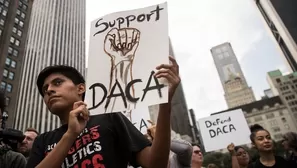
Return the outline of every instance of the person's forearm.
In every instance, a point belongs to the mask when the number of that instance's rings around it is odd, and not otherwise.
[[[170,148],[171,132],[170,118],[171,108],[171,102],[168,103],[159,105],[159,112],[157,121],[155,137],[151,148],[150,163],[150,167],[153,168],[158,168],[158,167],[162,168],[167,167],[169,155]]]
[[[56,168],[60,168],[70,149],[72,145],[76,138],[76,136],[71,135],[67,133],[65,133],[62,137],[61,139],[51,152],[40,162],[36,168],[49,168],[47,167]]]
[[[232,168],[240,168],[237,158],[235,155],[231,155],[232,161]]]

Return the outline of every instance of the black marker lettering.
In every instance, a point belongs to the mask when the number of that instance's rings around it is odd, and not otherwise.
[[[103,84],[99,83],[96,83],[92,85],[89,87],[90,90],[93,89],[92,100],[92,107],[87,110],[91,110],[94,109],[98,107],[102,104],[105,99],[107,95],[107,90],[105,86]],[[95,105],[96,99],[96,93],[95,88],[98,87],[102,89],[104,93],[103,97],[100,102]]]
[[[114,27],[115,25],[119,26],[116,28],[129,27],[131,23],[131,22],[135,21],[140,22],[142,22],[146,20],[148,22],[155,18],[154,21],[156,21],[160,20],[161,12],[164,8],[160,8],[158,4],[155,9],[146,14],[142,14],[135,16],[136,15],[131,15],[124,17],[120,17],[108,23],[103,21],[103,18],[100,18],[96,23],[94,27],[100,29],[92,36],[102,33],[108,29]]]
[[[142,98],[141,101],[143,101],[147,92],[151,90],[153,90],[157,89],[159,94],[160,99],[162,96],[161,90],[164,86],[164,84],[159,84],[159,83],[158,79],[154,76],[153,76],[155,72],[153,71],[152,71],[147,84],[145,89],[143,89],[144,93]],[[153,77],[156,84],[155,86],[150,86],[151,81],[152,77]]]
[[[122,97],[125,108],[127,108],[127,101],[126,101],[124,93],[122,88],[117,79],[116,80],[116,81],[111,90],[111,92],[109,96],[108,95],[105,107],[105,111],[106,110],[110,102],[110,100],[112,97],[116,97],[120,96]],[[120,93],[114,94],[114,92],[117,85],[120,91]]]
[[[131,93],[130,95],[130,90],[133,85],[138,82],[142,82],[142,80],[140,79],[137,79],[133,80],[127,84],[125,91],[126,96],[129,101],[135,103],[141,98],[136,98],[132,97]]]

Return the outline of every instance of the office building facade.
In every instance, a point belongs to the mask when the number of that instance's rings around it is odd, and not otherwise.
[[[297,20],[296,18],[297,12],[296,8],[297,4],[297,0],[255,0],[255,4],[261,14],[266,25],[278,47],[281,52],[280,52],[288,66],[291,72],[297,71]]]
[[[218,72],[221,83],[223,87],[225,94],[225,98],[229,109],[230,108],[231,108],[245,104],[251,103],[251,102],[255,101],[255,97],[251,87],[249,87],[247,83],[238,61],[230,43],[224,43],[219,45],[212,48],[211,49],[211,53],[213,57],[214,62]]]
[[[15,117],[15,113],[17,100],[17,96],[19,87],[19,81],[21,76],[21,72],[23,64],[27,34],[28,30],[30,17],[33,0],[0,0],[0,79],[1,83],[0,88],[1,89],[5,90],[6,98],[6,103],[7,107],[4,113],[8,114],[8,119],[6,123],[6,127],[13,127],[13,120]]]
[[[41,132],[52,130],[60,126],[60,120],[49,112],[40,95],[36,86],[36,80],[39,72],[48,65],[69,65],[75,67],[83,74],[85,74],[85,34],[86,0],[35,0],[33,4],[26,51],[25,53],[25,57],[18,99],[16,115],[14,123],[15,128],[23,130],[29,127],[35,128]]]
[[[297,127],[297,72],[292,73],[285,75],[284,75],[279,71],[281,70],[276,70],[274,71],[268,72],[268,74],[267,76],[268,82],[271,88],[275,88],[273,90],[275,95],[279,95],[279,96],[287,107],[293,120]]]

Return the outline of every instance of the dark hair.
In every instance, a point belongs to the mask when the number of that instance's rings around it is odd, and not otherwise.
[[[3,114],[3,112],[6,106],[6,100],[4,90],[0,89],[0,109]]]
[[[234,149],[236,153],[239,149],[242,149],[246,151],[246,149],[244,147],[240,146],[235,146]]]
[[[50,75],[54,73],[58,73],[63,75],[68,78],[76,85],[81,84],[81,83],[85,84],[85,80],[84,78],[78,70],[70,66],[64,65],[53,65],[55,66],[50,66],[43,69],[39,74],[37,80],[37,85],[39,92],[42,96],[43,97],[44,95],[42,89],[45,79]],[[84,100],[85,94],[85,92],[82,96],[82,100]]]
[[[283,138],[287,140],[288,142],[289,147],[295,150],[297,150],[297,133],[293,132],[289,132],[285,134],[284,134]]]
[[[255,124],[251,126],[250,127],[251,132],[250,139],[254,144],[255,140],[254,141],[257,132],[260,131],[264,131],[268,132],[268,131],[264,129],[261,125],[257,124]]]
[[[31,132],[33,132],[37,134],[38,136],[39,134],[39,133],[36,129],[32,128],[27,128],[26,131]]]

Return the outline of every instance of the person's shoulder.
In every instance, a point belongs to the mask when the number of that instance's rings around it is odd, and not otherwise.
[[[21,162],[26,162],[26,158],[20,153],[19,153],[11,150],[7,152],[7,158],[10,158],[11,162],[18,162],[23,161]]]

